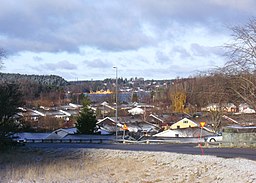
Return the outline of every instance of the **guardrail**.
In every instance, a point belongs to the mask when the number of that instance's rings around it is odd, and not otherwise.
[[[155,140],[150,139],[138,141],[133,140],[117,139],[96,138],[95,138],[92,138],[88,139],[26,139],[26,141],[20,143],[79,143],[98,144],[109,143],[113,143],[142,144],[161,144],[188,143],[192,143],[196,144],[200,143],[201,144],[205,147],[256,147],[256,142],[254,141],[248,141],[230,142],[226,141],[216,142],[190,141],[183,141],[179,139],[165,140]]]
[[[89,144],[95,143],[99,144],[106,143],[115,143],[140,144],[162,144],[160,143],[164,144],[173,143],[171,144],[178,143],[201,143],[200,141],[196,141],[195,139],[190,140],[186,139],[176,139],[178,138],[172,139],[168,139],[170,140],[164,139],[150,139],[142,140],[136,141],[138,140],[117,139],[113,139],[99,138],[90,138],[86,139],[27,139],[21,143],[91,143]]]
[[[139,144],[171,144],[186,143],[186,144],[190,143],[197,144],[202,142],[196,141],[188,141],[172,140],[153,140],[147,139],[149,140],[132,141],[134,140],[116,140],[116,142],[124,143]]]
[[[114,140],[112,139],[105,139],[101,138],[103,139],[26,139],[26,143],[99,143],[97,144],[104,143],[113,143]]]
[[[99,144],[106,143],[122,143],[139,144],[143,144],[160,143],[181,143],[180,141],[174,140],[145,140],[137,141],[133,140],[115,139],[25,139],[27,140],[22,143],[91,143],[89,144],[95,143]]]

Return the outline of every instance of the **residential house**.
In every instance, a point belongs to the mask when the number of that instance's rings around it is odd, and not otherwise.
[[[96,124],[98,129],[99,129],[98,131],[102,134],[111,134],[115,133],[117,129],[116,127],[117,123],[116,125],[116,120],[113,120],[115,119],[109,117],[105,117],[104,119],[99,120]]]
[[[243,113],[250,114],[255,113],[255,110],[251,108],[250,107],[248,104],[244,103],[245,104],[240,104],[239,107],[239,113]]]
[[[207,130],[203,128],[202,129],[198,127],[190,127],[192,128],[188,128],[172,129],[166,130],[161,132],[154,135],[152,136],[157,137],[192,137],[196,138],[201,136],[202,137],[211,135],[214,133],[212,133]]]
[[[234,113],[237,111],[237,107],[232,103],[220,104],[222,105],[215,103],[211,103],[213,104],[210,104],[207,106],[201,109],[203,111],[220,111]]]
[[[120,123],[122,124],[126,124],[128,128],[129,132],[141,133],[148,134],[153,134],[157,133],[160,129],[159,125],[153,124],[147,121],[141,116],[128,116],[126,117],[121,117],[120,119]]]
[[[79,109],[83,107],[82,105],[78,104],[69,103],[69,106],[75,109]]]
[[[115,119],[115,118],[106,117],[103,119],[98,121],[97,123],[98,131],[102,134],[112,134],[116,132],[116,129],[118,133],[123,131],[123,129],[122,128],[125,123],[128,128],[129,133],[130,132],[139,133],[143,133],[147,134],[152,133],[157,133],[160,129],[160,127],[159,126],[148,122],[140,118],[138,117],[140,116],[129,116],[125,117],[119,117],[117,125]]]
[[[68,129],[60,128],[62,129],[58,129],[54,131],[48,136],[44,139],[62,139],[68,135],[77,133],[77,128],[66,128]]]
[[[99,106],[98,104],[97,108],[100,112],[100,113],[103,117],[103,118],[111,113],[115,113],[114,112],[116,109],[108,104],[108,103],[104,101],[105,102],[102,102]]]
[[[237,112],[237,107],[232,103],[227,103],[227,104],[223,106],[223,111],[226,112],[233,113]]]
[[[164,121],[165,120],[160,117],[156,115],[152,114],[150,114],[147,118],[146,120],[151,123],[154,124],[158,125],[160,128],[164,122]]]
[[[179,121],[170,126],[170,129],[174,129],[187,128],[194,127],[198,127],[198,124],[191,120],[187,118],[184,118]]]
[[[37,122],[38,121],[40,117],[44,117],[46,115],[36,110],[28,109],[26,109],[22,108],[22,111],[18,113],[18,116],[20,116],[24,118],[25,120]]]
[[[136,107],[127,111],[132,115],[139,115],[144,114],[144,110],[138,107]]]

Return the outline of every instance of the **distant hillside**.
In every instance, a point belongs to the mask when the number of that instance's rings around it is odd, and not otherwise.
[[[55,86],[64,86],[68,84],[70,84],[66,80],[59,76],[53,75],[32,75],[14,74],[4,73],[0,73],[0,83],[3,82],[12,82],[17,83],[32,82],[40,85]]]

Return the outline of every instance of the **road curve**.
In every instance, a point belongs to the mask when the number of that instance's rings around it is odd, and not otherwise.
[[[55,148],[53,149],[60,148],[90,148],[105,149],[109,149],[139,151],[154,151],[180,153],[185,154],[200,155],[204,154],[205,155],[209,155],[226,158],[243,158],[252,160],[256,161],[256,149],[242,148],[203,148],[201,149],[198,145],[198,144],[166,144],[92,144],[70,143],[27,143],[24,147],[31,148]]]

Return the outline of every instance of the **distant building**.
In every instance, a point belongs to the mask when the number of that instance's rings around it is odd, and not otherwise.
[[[221,104],[222,105],[215,103],[211,103],[213,104],[209,104],[208,106],[201,109],[203,111],[220,111],[233,113],[237,112],[237,108],[233,103]]]

